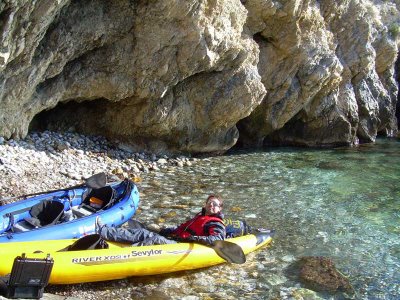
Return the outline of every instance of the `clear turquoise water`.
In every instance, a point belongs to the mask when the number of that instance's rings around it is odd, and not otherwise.
[[[249,261],[237,275],[244,282],[240,287],[228,286],[221,287],[227,295],[234,295],[250,289],[252,295],[244,298],[271,299],[278,296],[285,300],[288,289],[302,287],[297,279],[286,274],[289,266],[301,256],[327,256],[332,258],[339,270],[349,277],[355,291],[354,299],[400,299],[400,141],[383,139],[374,144],[356,147],[325,150],[282,148],[259,152],[235,153],[225,156],[203,159],[192,166],[170,172],[160,172],[144,176],[140,187],[142,194],[142,206],[149,221],[157,222],[162,217],[169,223],[181,222],[192,212],[196,212],[208,193],[215,192],[220,193],[226,201],[225,214],[230,217],[245,218],[252,226],[275,228],[276,233],[273,245],[249,257]],[[342,295],[319,295],[325,299],[347,298]],[[189,206],[182,211],[170,204],[182,204]],[[231,272],[230,267],[222,267],[221,273]],[[149,215],[150,207],[158,207]]]

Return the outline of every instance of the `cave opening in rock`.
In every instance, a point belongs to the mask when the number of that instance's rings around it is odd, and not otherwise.
[[[55,108],[47,110],[44,110],[35,116],[30,123],[28,131],[31,132],[39,131],[39,132],[47,130],[56,131],[64,131],[60,128],[56,128],[55,130],[51,124],[50,126],[51,121],[50,120],[54,119],[55,116],[57,116],[57,112],[60,108],[60,106],[62,107],[67,105],[65,104],[60,104],[55,107]]]
[[[105,99],[97,99],[99,100],[86,101],[82,102],[72,101],[65,103],[60,103],[52,109],[42,111],[33,118],[29,126],[29,132],[50,130],[49,131],[63,132],[68,131],[83,133],[83,129],[82,124],[96,112],[103,110],[107,102]]]

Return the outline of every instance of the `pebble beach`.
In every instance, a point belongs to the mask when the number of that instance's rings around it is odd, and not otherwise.
[[[134,181],[140,178],[141,174],[163,169],[172,169],[191,165],[196,159],[182,156],[176,157],[158,156],[147,153],[138,153],[131,151],[128,145],[117,142],[110,142],[103,137],[82,135],[74,133],[59,133],[47,131],[31,133],[23,140],[6,140],[0,136],[0,197],[3,204],[15,200],[10,198],[16,196],[70,186],[82,183],[82,180],[100,172],[104,172],[114,179],[130,178]]]

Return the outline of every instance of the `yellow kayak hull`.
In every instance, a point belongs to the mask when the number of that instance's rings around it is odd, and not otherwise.
[[[56,252],[77,241],[76,240],[60,240],[5,243],[0,245],[0,277],[10,273],[15,256],[21,256],[24,252],[27,258],[45,258],[48,254],[55,261],[50,277],[49,284],[68,284],[101,281],[125,278],[132,276],[138,276],[160,274],[186,270],[191,270],[211,266],[226,262],[218,256],[212,248],[203,245],[192,243],[183,243],[134,247],[124,244],[109,242],[109,249]],[[245,255],[261,247],[268,245],[272,240],[271,236],[264,234],[252,234],[226,240],[241,245]]]

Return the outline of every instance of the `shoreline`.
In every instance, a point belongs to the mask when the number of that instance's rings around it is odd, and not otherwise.
[[[191,290],[182,292],[189,282],[204,282],[205,277],[207,282],[211,282],[215,279],[214,274],[218,273],[226,267],[221,266],[200,272],[177,274],[162,276],[141,277],[124,279],[112,281],[78,284],[70,286],[50,286],[44,289],[46,293],[43,299],[52,299],[50,300],[66,299],[70,300],[75,299],[134,299],[138,298],[147,299],[151,299],[159,293],[166,299],[181,299],[183,295],[189,295]],[[64,161],[64,165],[69,166],[69,164],[76,162],[86,156],[87,161],[91,162],[100,163],[97,158],[99,156],[108,162],[107,166],[115,166],[112,164],[125,163],[125,158],[111,156],[111,152],[116,156],[114,146],[110,143],[110,154],[107,150],[103,150],[100,154],[95,151],[96,147],[89,151],[83,150],[85,145],[78,149],[74,148],[72,144],[71,149],[57,150],[53,157],[48,149],[44,151],[48,157],[42,168],[48,168],[61,165],[59,160],[66,159],[71,156],[72,161]],[[0,163],[0,174],[11,173],[10,166],[16,168],[20,167],[23,171],[29,174],[38,173],[33,168],[37,159],[37,152],[43,155],[35,146],[33,151],[25,148],[20,145],[9,145],[3,141],[3,145],[0,145],[0,160],[3,160],[3,150],[16,151],[15,155],[20,155],[19,160],[11,161],[14,164],[9,164]],[[38,182],[47,180],[45,184],[61,184],[62,180],[74,182],[71,185],[81,183],[80,179],[71,178],[66,175],[59,175],[62,173],[57,173],[52,179],[51,174],[45,176],[32,178],[24,188],[28,188],[35,187],[34,180]],[[186,173],[184,169],[179,169],[171,157],[170,165],[160,165],[160,172],[172,173],[175,176],[173,169],[179,173]],[[146,174],[143,170],[136,174],[130,171],[126,171],[129,175],[145,178]],[[326,165],[322,165],[316,164],[311,161],[311,166],[325,170]],[[196,296],[187,299],[200,299],[201,297],[196,285]],[[271,252],[276,256],[266,257],[272,261],[277,260],[277,253]],[[152,207],[156,211],[158,206],[152,206],[153,202],[144,204],[148,207]],[[89,169],[85,164],[84,168],[77,170],[86,171],[87,168],[91,173],[94,167]],[[288,261],[284,260],[283,265],[292,260],[290,255],[286,255]],[[300,168],[304,165],[288,164],[294,168]],[[290,294],[288,288],[285,288],[280,292]],[[1,189],[5,179],[10,180],[3,175]],[[56,160],[57,164],[52,165],[52,160]],[[228,272],[236,272],[228,267]],[[211,287],[215,289],[214,285],[207,285],[207,288]],[[146,191],[145,189],[143,198],[146,199]],[[194,161],[188,158],[190,164]],[[25,175],[19,175],[17,180]],[[154,219],[157,214],[150,216]],[[235,298],[223,297],[226,299],[233,299]],[[145,172],[154,172],[150,169]],[[146,173],[151,176],[155,173]],[[175,177],[168,176],[170,180]],[[179,289],[173,290],[177,285]],[[67,154],[63,157],[63,151]],[[232,182],[228,178],[226,182]],[[82,137],[78,134],[78,138]],[[368,147],[364,150],[368,151]],[[79,152],[81,149],[83,154]],[[68,152],[72,150],[72,154]],[[82,160],[83,164],[86,160]],[[82,176],[83,173],[77,176]],[[62,184],[61,187],[66,187]],[[232,190],[232,187],[227,188]],[[172,286],[172,291],[169,290]],[[319,236],[325,238],[326,236]],[[228,273],[221,273],[226,275]],[[204,292],[210,291],[208,289]],[[63,179],[57,178],[57,176]],[[284,243],[285,241],[279,242]]]

